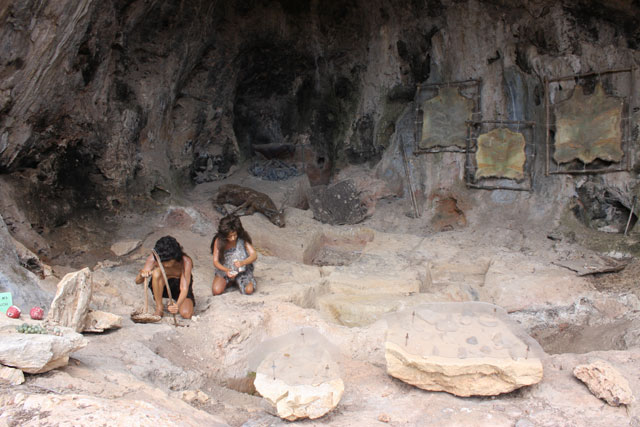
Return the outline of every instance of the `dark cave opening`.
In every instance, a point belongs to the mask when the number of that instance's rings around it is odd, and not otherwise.
[[[583,224],[592,229],[613,233],[623,233],[627,230],[632,230],[638,220],[636,199],[634,197],[631,204],[622,202],[619,194],[591,185],[585,185],[576,190],[578,195],[575,199],[571,208],[574,214]]]

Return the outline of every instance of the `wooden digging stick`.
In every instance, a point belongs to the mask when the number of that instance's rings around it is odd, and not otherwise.
[[[625,236],[627,235],[627,231],[628,231],[633,214],[634,209],[637,201],[637,196],[634,195],[632,200],[632,204],[627,223],[625,228],[624,235]]]
[[[148,313],[148,304],[147,289],[149,285],[149,282],[151,278],[152,277],[148,276],[145,279],[144,287],[143,291],[144,303],[144,312],[145,314]]]
[[[168,282],[167,276],[159,256],[155,250],[152,250],[153,255],[157,262],[162,273],[170,303],[173,304],[174,302],[172,298],[171,291]],[[174,321],[175,326],[179,326],[177,322],[177,321],[175,313],[172,313]]]

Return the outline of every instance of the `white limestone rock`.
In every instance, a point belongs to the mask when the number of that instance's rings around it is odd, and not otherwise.
[[[87,345],[87,341],[82,335],[66,328],[62,336],[48,334],[25,334],[3,330],[0,334],[0,341],[2,345],[0,349],[0,364],[16,368],[28,373],[35,374],[46,372],[67,365],[69,358],[69,354],[83,348]]]
[[[576,366],[573,371],[574,375],[584,383],[595,396],[606,401],[610,406],[629,405],[635,401],[633,394],[628,381],[618,370],[608,363],[602,360],[598,360],[592,363]]]
[[[298,342],[291,342],[280,347],[275,351],[268,353],[257,369],[254,383],[257,391],[276,408],[278,416],[289,421],[305,418],[315,419],[321,417],[335,408],[338,404],[344,392],[344,384],[340,376],[338,367],[329,350],[321,342],[313,341],[310,336],[307,342],[302,336]],[[307,336],[312,335],[307,332]]]
[[[81,270],[70,273],[64,276],[57,286],[57,292],[51,304],[46,320],[47,324],[50,324],[72,328],[77,332],[82,332],[85,326],[85,319],[88,311],[92,293],[92,274],[88,267]]]
[[[490,304],[474,302],[459,303],[440,303],[426,304],[389,316],[385,348],[388,374],[423,389],[434,391],[445,391],[458,396],[495,395],[509,392],[521,387],[538,383],[543,377],[542,357],[544,353],[538,344],[519,329],[515,323],[509,320],[504,310]]]
[[[121,328],[122,324],[122,317],[112,313],[96,310],[90,310],[85,317],[85,324],[82,332],[104,332],[104,330]]]
[[[0,383],[6,383],[12,385],[18,385],[24,383],[25,380],[23,372],[19,369],[9,367],[5,366],[0,366]]]

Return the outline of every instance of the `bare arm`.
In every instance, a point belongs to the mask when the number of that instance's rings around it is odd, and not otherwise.
[[[229,274],[231,270],[227,268],[219,262],[219,240],[216,239],[214,243],[213,259],[213,263],[214,267],[224,272],[229,276]]]
[[[244,266],[251,264],[257,260],[257,253],[251,243],[245,242],[245,248],[248,254],[247,258],[241,261],[237,261],[236,263],[237,267]]]
[[[175,311],[176,313],[188,295],[189,287],[191,282],[191,278],[193,263],[190,257],[186,256],[183,256],[183,268],[182,272],[180,276],[180,292],[176,300],[175,304]],[[174,313],[173,307],[169,306],[168,308],[170,312]]]
[[[146,260],[144,266],[139,272],[135,279],[135,283],[138,284],[142,283],[146,277],[150,276],[151,272],[154,267],[156,263],[154,258],[153,255],[149,255]]]

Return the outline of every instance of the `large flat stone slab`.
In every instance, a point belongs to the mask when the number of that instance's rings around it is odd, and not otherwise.
[[[390,375],[423,389],[434,391],[445,391],[459,396],[496,395],[509,392],[521,387],[538,383],[544,374],[541,359],[545,355],[539,345],[510,320],[502,308],[486,303],[467,302],[424,304],[389,316],[385,348],[387,371]]]

